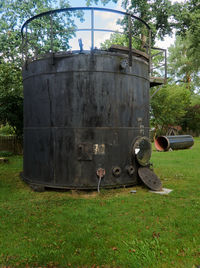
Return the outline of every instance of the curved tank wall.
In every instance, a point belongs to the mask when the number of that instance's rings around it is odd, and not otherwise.
[[[133,144],[137,137],[149,136],[149,82],[148,63],[147,59],[139,57],[133,57],[133,64],[131,69],[126,63],[129,55],[111,52],[100,52],[73,54],[58,54],[28,63],[23,72],[24,96],[24,166],[23,177],[28,183],[58,188],[79,189],[96,189],[98,181],[96,173],[99,167],[105,169],[105,175],[101,182],[101,187],[113,187],[125,185],[133,185],[137,183],[137,163],[132,151]]]

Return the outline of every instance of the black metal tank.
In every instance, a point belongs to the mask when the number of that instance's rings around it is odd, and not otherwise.
[[[132,67],[129,66],[130,56],[122,49],[109,51],[94,50],[89,52],[73,53],[59,53],[34,60],[24,65],[23,72],[24,98],[24,165],[23,176],[24,180],[33,185],[40,185],[46,187],[73,189],[96,189],[101,177],[101,187],[107,188],[137,184],[138,178],[138,167],[148,165],[152,147],[148,141],[149,131],[149,58],[142,53],[136,51],[131,55]]]

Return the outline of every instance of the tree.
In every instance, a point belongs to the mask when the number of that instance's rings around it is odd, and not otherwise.
[[[167,0],[122,0],[122,7],[128,12],[132,14],[137,16],[142,19],[147,23],[148,23],[152,30],[152,43],[154,44],[156,37],[162,39],[163,39],[165,35],[172,33],[172,25],[169,19],[172,14],[172,8],[171,1]],[[146,35],[145,29],[143,25],[139,22],[135,20],[133,23],[134,32],[137,36],[141,35],[142,40],[142,35]],[[124,18],[121,23],[126,31],[128,24],[128,19]],[[101,1],[96,0],[87,0],[88,5],[95,4]],[[106,4],[111,0],[102,0],[101,3]],[[118,0],[112,0],[115,4]]]
[[[200,133],[200,104],[197,104],[193,106],[189,106],[186,111],[185,117],[183,119],[181,124],[184,131],[193,131],[194,134],[199,135]]]
[[[199,75],[200,65],[198,69],[193,59],[193,54],[191,57],[190,50],[190,42],[187,38],[183,39],[181,36],[177,36],[174,45],[170,46],[169,50],[168,48],[169,53],[168,60],[168,72],[172,79],[180,83],[186,83],[187,86],[191,91],[198,90],[198,89],[200,85],[200,77]]]
[[[122,1],[122,6],[129,12],[139,17],[145,21],[147,23],[148,23],[152,30],[152,43],[156,42],[155,41],[155,38],[158,38],[163,39],[165,35],[170,34],[172,33],[172,29],[171,24],[169,21],[169,17],[171,16],[172,12],[172,6],[170,1],[168,0],[135,0],[127,1],[129,0],[126,0]]]
[[[114,33],[112,34],[111,34],[110,38],[104,41],[104,43],[101,43],[101,49],[107,49],[111,47],[111,45],[118,45],[128,47],[129,45],[129,39],[127,35],[125,34],[118,33]],[[132,47],[138,49],[136,48],[140,49],[140,44],[136,39],[132,39]]]
[[[186,113],[183,119],[182,120],[181,125],[184,131],[193,131],[194,134],[199,135],[200,133],[200,95],[196,94],[192,94],[191,98],[191,102],[190,106],[186,108]]]
[[[192,57],[193,65],[198,69],[200,65],[200,34],[199,36],[200,28],[200,4],[199,0],[189,0],[191,1],[187,1],[183,4],[184,3],[175,3],[173,6],[173,15],[175,22],[173,26],[177,31],[177,35],[180,35],[184,40],[186,39],[188,43],[188,55],[191,59]]]
[[[22,24],[28,19],[34,15],[52,9],[64,7],[69,7],[68,1],[64,0],[56,1],[58,0],[36,0],[32,1],[10,0],[1,0],[0,7],[0,122],[5,124],[9,123],[14,130],[18,137],[22,136],[23,131],[23,102],[21,68],[22,63],[21,52],[21,36],[20,29]],[[39,19],[31,23],[28,34],[28,37],[34,37],[35,30],[37,33],[38,42],[32,41],[31,45],[36,48],[37,51],[41,52],[45,52],[46,49],[49,49],[50,43],[46,38],[50,25],[49,18],[44,17],[43,19]],[[54,20],[54,30],[60,31],[64,29],[67,23],[70,28],[75,27],[73,18],[69,14],[66,16],[60,16],[55,15]],[[68,48],[68,44],[69,38],[74,34],[74,30],[70,32],[63,32],[59,41],[54,43],[55,49]],[[79,12],[74,15],[81,18],[81,14]],[[42,51],[42,41],[45,49]],[[32,50],[28,52],[32,54]]]
[[[191,94],[184,85],[180,86],[175,84],[171,85],[167,84],[168,85],[165,85],[152,97],[151,102],[151,124],[155,127],[157,135],[158,134],[166,134],[166,132],[169,126],[173,126],[180,125],[181,121],[184,117],[186,113],[186,108],[189,106],[190,102],[190,98]]]
[[[26,20],[35,15],[52,9],[58,8],[69,7],[68,0],[60,0],[59,2],[55,0],[38,0],[32,1],[10,0],[2,0],[0,8],[0,50],[1,52],[0,57],[1,61],[2,59],[16,64],[21,65],[21,36],[20,29],[22,25]],[[28,33],[28,37],[34,38],[36,41],[36,33],[37,35],[37,46],[43,42],[43,47],[47,46],[49,49],[50,43],[50,38],[46,39],[50,26],[50,19],[46,17],[42,17],[30,23],[30,27]],[[66,25],[71,29],[75,28],[73,19],[70,14],[65,15],[61,14],[63,16],[55,15],[54,20],[54,30],[60,31],[64,30]],[[75,32],[63,32],[60,36],[59,43],[54,44],[55,47],[60,46],[65,46],[65,48],[68,48],[68,42],[70,38]],[[81,16],[79,12],[74,14],[79,17]],[[33,46],[36,45],[36,42],[31,41]],[[36,48],[41,50],[41,46]]]
[[[0,66],[0,120],[1,124],[5,124],[6,126],[7,122],[13,129],[18,138],[21,139],[23,131],[23,104],[22,85],[21,70],[18,66],[17,68],[13,63],[1,63]]]

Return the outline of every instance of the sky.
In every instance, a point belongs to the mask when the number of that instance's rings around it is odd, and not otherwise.
[[[118,14],[107,12],[99,11],[95,11],[94,17],[95,17],[94,23],[94,27],[99,29],[103,29],[116,30],[120,31],[120,26],[116,24],[117,20],[122,18],[122,16]],[[83,42],[83,49],[89,50],[91,47],[91,33],[89,32],[82,32],[82,31],[76,33],[76,38],[75,38],[69,42],[71,43],[69,43],[73,50],[79,49],[79,44],[77,40],[81,38]],[[111,33],[105,32],[95,32],[94,34],[95,46],[99,49],[101,42],[102,44],[105,40],[110,38]],[[75,22],[79,29],[80,28],[90,28],[91,26],[91,20],[90,11],[86,12],[84,16],[85,20],[82,24],[80,21],[75,19]],[[113,9],[124,11],[121,7],[120,3],[116,4],[112,3],[110,3],[105,6],[103,4],[93,5],[93,7],[99,7]],[[84,0],[69,0],[70,5],[73,7],[82,7],[86,6],[86,1]]]
[[[95,12],[95,26],[96,28],[100,28],[116,30],[120,31],[120,29],[119,25],[116,25],[117,19],[122,18],[122,17],[116,14],[109,13],[105,12]],[[72,40],[70,44],[71,45],[73,50],[75,49],[79,49],[78,40],[80,37],[83,41],[83,48],[86,49],[90,49],[91,45],[90,36],[91,36],[89,32],[77,32],[77,36],[76,39]],[[110,33],[104,32],[95,32],[95,46],[99,47],[101,43],[102,43],[107,39],[109,39],[110,35]],[[166,36],[163,42],[159,40],[156,42],[156,46],[166,49],[171,45],[174,43],[175,38],[174,34],[172,37]],[[111,2],[105,6],[102,6],[104,5],[100,3],[97,5],[92,5],[95,7],[101,7],[119,10],[124,11],[121,5],[122,0],[121,0],[116,4],[112,2]],[[86,15],[85,13],[85,18],[86,18],[84,23],[76,22],[79,28],[86,28],[90,27],[90,14],[89,11]],[[69,0],[70,5],[73,7],[82,7],[86,6],[86,1],[84,0]],[[172,0],[172,2],[184,2],[184,0]]]

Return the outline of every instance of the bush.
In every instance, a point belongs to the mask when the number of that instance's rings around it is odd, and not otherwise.
[[[6,125],[1,127],[0,130],[0,135],[6,136],[11,135],[15,134],[14,133],[13,128],[12,130],[12,126],[11,128],[7,123]]]
[[[0,151],[0,157],[9,157],[13,155],[13,152],[5,151]]]

